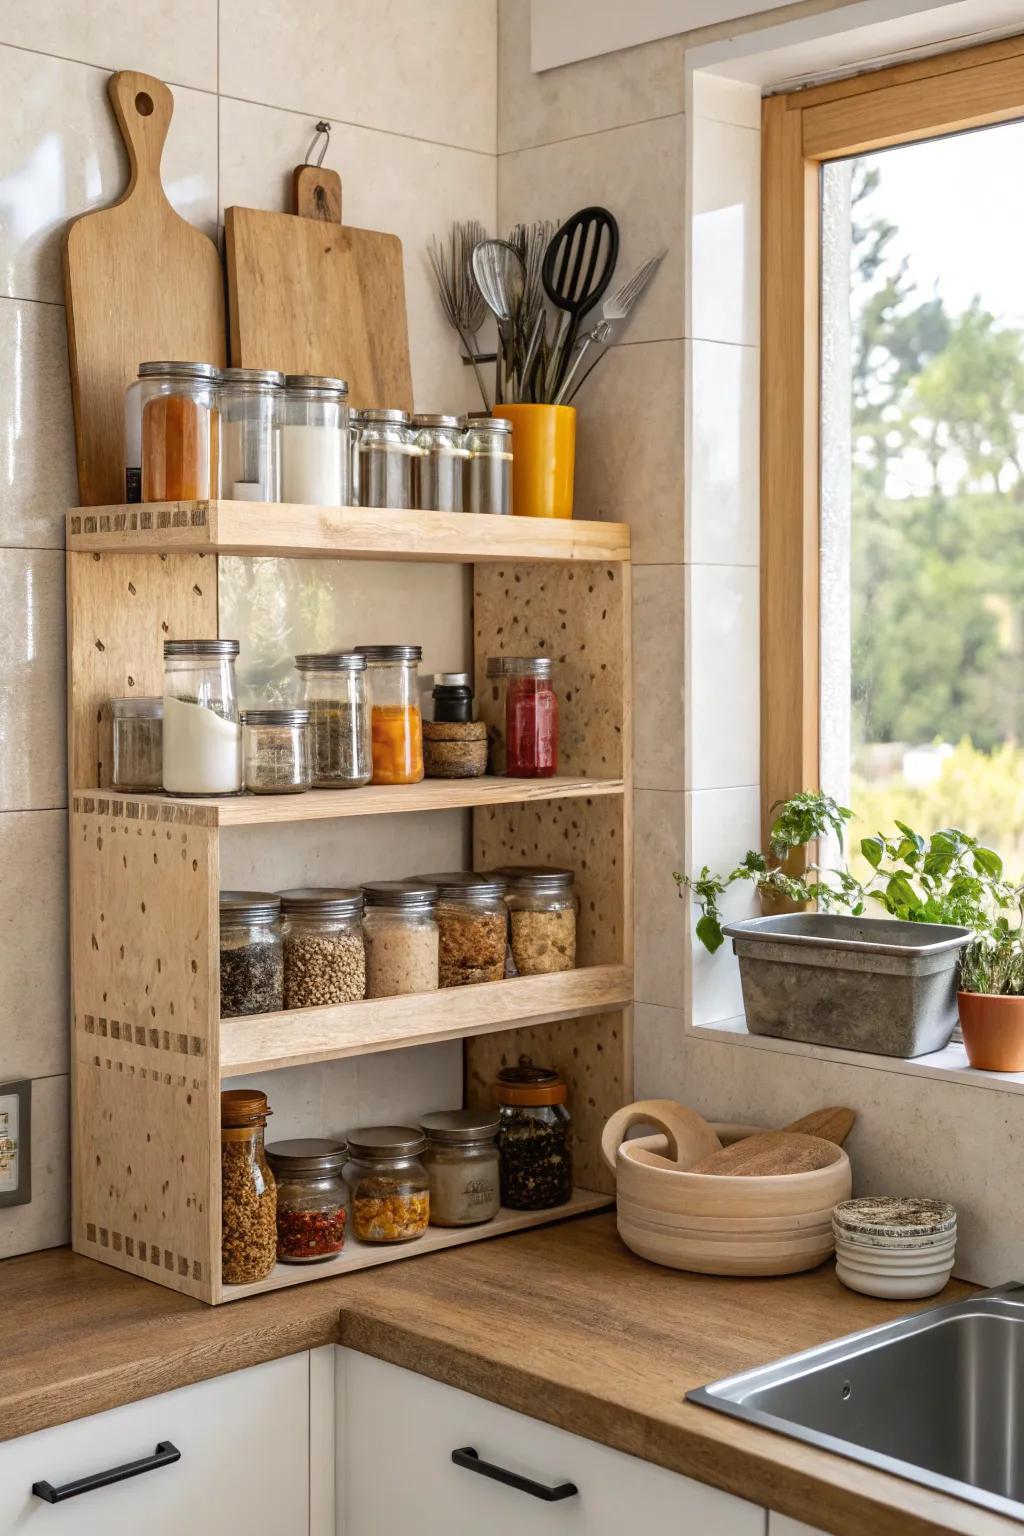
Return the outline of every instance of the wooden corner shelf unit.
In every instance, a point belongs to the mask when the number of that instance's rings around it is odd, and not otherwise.
[[[210,501],[76,509],[67,514],[67,559],[73,1072],[73,1245],[76,1251],[213,1303],[513,1231],[609,1203],[611,1187],[597,1148],[607,1114],[631,1097],[632,935],[629,534],[622,524]],[[496,700],[484,670],[489,655],[547,653],[555,657],[562,705],[561,775],[545,782],[498,777],[292,796],[191,799],[112,792],[103,717],[109,697],[161,693],[164,639],[218,636],[218,558],[231,554],[466,563],[474,566],[473,624],[477,696],[481,717],[497,727]],[[376,1249],[350,1240],[340,1258],[318,1266],[279,1266],[256,1286],[224,1287],[220,1273],[219,1095],[223,1079],[458,1038],[464,1042],[466,1102],[487,1102],[496,1069],[525,1050],[566,1073],[574,1118],[576,1190],[571,1204],[540,1214],[505,1211],[485,1227],[434,1230],[414,1244]],[[456,809],[472,812],[475,866],[547,862],[573,867],[580,901],[577,970],[419,995],[221,1021],[219,1014],[218,907],[221,833],[235,826]]]

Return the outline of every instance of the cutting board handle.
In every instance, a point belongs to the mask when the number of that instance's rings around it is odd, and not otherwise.
[[[328,168],[305,164],[294,169],[293,176],[293,195],[294,213],[300,217],[323,220],[337,224],[342,223],[342,190],[340,174]]]
[[[160,178],[161,158],[173,111],[173,96],[168,87],[156,78],[139,72],[126,70],[113,73],[108,82],[108,91],[129,156],[131,172],[130,183],[121,201],[140,191],[166,201]]]

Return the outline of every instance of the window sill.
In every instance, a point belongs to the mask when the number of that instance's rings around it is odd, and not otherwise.
[[[929,1077],[945,1082],[963,1083],[972,1087],[1017,1094],[1024,1093],[1024,1073],[999,1073],[970,1068],[963,1044],[952,1043],[942,1051],[912,1059],[905,1059],[858,1052],[750,1034],[742,1016],[706,1025],[689,1025],[687,1032],[690,1036],[745,1047],[835,1062],[854,1068]]]

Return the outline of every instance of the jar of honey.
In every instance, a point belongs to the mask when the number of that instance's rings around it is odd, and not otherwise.
[[[423,737],[417,678],[422,651],[418,645],[357,646],[356,651],[366,657],[367,675],[372,703],[371,722],[373,773],[371,782],[376,785],[399,785],[417,783],[424,779]]]

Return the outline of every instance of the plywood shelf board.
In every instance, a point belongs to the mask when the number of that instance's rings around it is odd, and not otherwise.
[[[631,1002],[633,973],[624,965],[603,965],[569,972],[527,977],[396,998],[375,999],[345,1005],[220,1020],[220,1074],[222,1079],[377,1052],[464,1038],[566,1018],[585,1018]]]
[[[321,507],[281,503],[255,503],[212,500],[72,509],[67,515],[67,547],[71,552],[209,554],[476,563],[531,562],[621,562],[629,560],[630,538],[626,524],[569,519],[502,517],[432,511]]]
[[[564,1220],[574,1216],[607,1208],[613,1201],[604,1193],[576,1188],[569,1203],[553,1209],[535,1212],[515,1211],[502,1208],[492,1221],[477,1226],[457,1229],[432,1227],[420,1238],[410,1242],[392,1245],[364,1244],[351,1237],[347,1238],[344,1251],[335,1259],[312,1265],[277,1265],[264,1280],[245,1285],[223,1286],[220,1299],[228,1302],[316,1279],[334,1278],[379,1264],[411,1259],[448,1248],[498,1237]]]
[[[534,802],[623,797],[624,780],[561,776],[541,780],[489,777],[473,780],[425,780],[416,786],[374,786],[348,791],[311,791],[291,796],[247,795],[202,799],[157,795],[123,795],[107,789],[83,788],[74,791],[74,799],[84,809],[90,801],[114,799],[132,808],[129,813],[145,820],[185,821],[214,828],[268,825],[356,816],[385,815]]]

